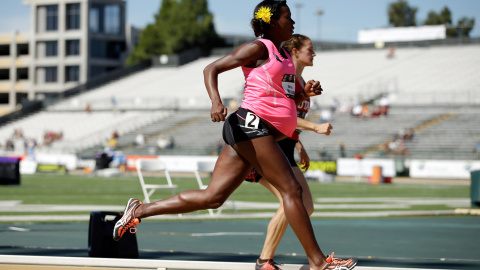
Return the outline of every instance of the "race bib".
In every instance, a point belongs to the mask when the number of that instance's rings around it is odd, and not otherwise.
[[[293,74],[286,74],[283,76],[282,85],[282,86],[285,91],[285,95],[288,97],[293,99],[295,94],[295,75]]]
[[[260,118],[255,114],[251,112],[247,112],[247,113],[245,121],[245,127],[247,128],[254,129],[258,129]]]

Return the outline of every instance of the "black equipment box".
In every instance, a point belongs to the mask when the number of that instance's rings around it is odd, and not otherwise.
[[[138,258],[139,255],[136,235],[127,231],[119,241],[113,241],[113,229],[116,223],[121,217],[122,213],[105,211],[94,211],[90,215],[88,242],[88,255],[91,257],[120,258]]]
[[[0,158],[0,185],[19,185],[20,183],[20,160],[19,158],[1,157]]]

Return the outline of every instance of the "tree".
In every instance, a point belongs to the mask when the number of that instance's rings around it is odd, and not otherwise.
[[[452,26],[451,11],[445,6],[438,15],[435,11],[430,11],[427,18],[424,22],[424,25],[445,25],[447,28],[447,36],[456,36],[457,32]]]
[[[462,17],[458,22],[457,30],[457,34],[458,36],[469,37],[470,33],[473,28],[475,23],[475,19],[473,18]]]
[[[424,25],[445,25],[447,28],[447,33],[446,33],[448,37],[456,37],[461,36],[468,37],[470,32],[473,28],[475,22],[474,17],[470,19],[466,17],[462,17],[458,22],[456,26],[452,24],[452,16],[450,11],[448,7],[444,7],[438,15],[435,11],[430,11],[427,18],[424,23]]]
[[[204,50],[208,50],[213,47],[223,45],[223,41],[218,35],[215,30],[213,22],[213,16],[208,10],[207,0],[163,0],[159,11],[155,16],[155,22],[148,25],[142,32],[139,38],[139,43],[132,52],[127,60],[127,64],[132,64],[142,60],[149,59],[152,55],[171,54],[179,53],[193,47],[198,47]]]
[[[410,7],[407,2],[408,1],[403,0],[399,0],[390,4],[388,8],[389,24],[395,27],[399,27],[414,26],[416,25],[416,17],[417,7]]]
[[[440,15],[433,11],[430,11],[427,18],[424,23],[424,25],[441,25],[439,24],[451,25],[452,22],[451,17],[451,13],[448,7],[444,7],[440,13]]]

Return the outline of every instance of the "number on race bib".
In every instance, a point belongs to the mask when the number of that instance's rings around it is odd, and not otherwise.
[[[245,123],[245,127],[252,129],[258,129],[259,121],[259,117],[253,113],[249,112],[247,112]]]

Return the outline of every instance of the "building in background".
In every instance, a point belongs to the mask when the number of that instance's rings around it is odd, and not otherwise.
[[[0,35],[0,116],[9,113],[16,107],[17,101],[26,96],[30,88],[29,73],[29,68],[31,61],[29,50],[29,35],[14,32],[13,33]]]
[[[132,31],[126,31],[126,4],[124,0],[25,0],[24,4],[30,6],[31,27],[29,33],[16,33],[0,34],[0,115],[11,112],[25,99],[31,100],[43,98],[53,94],[57,94],[83,83],[94,77],[123,66],[127,53],[127,34]]]

